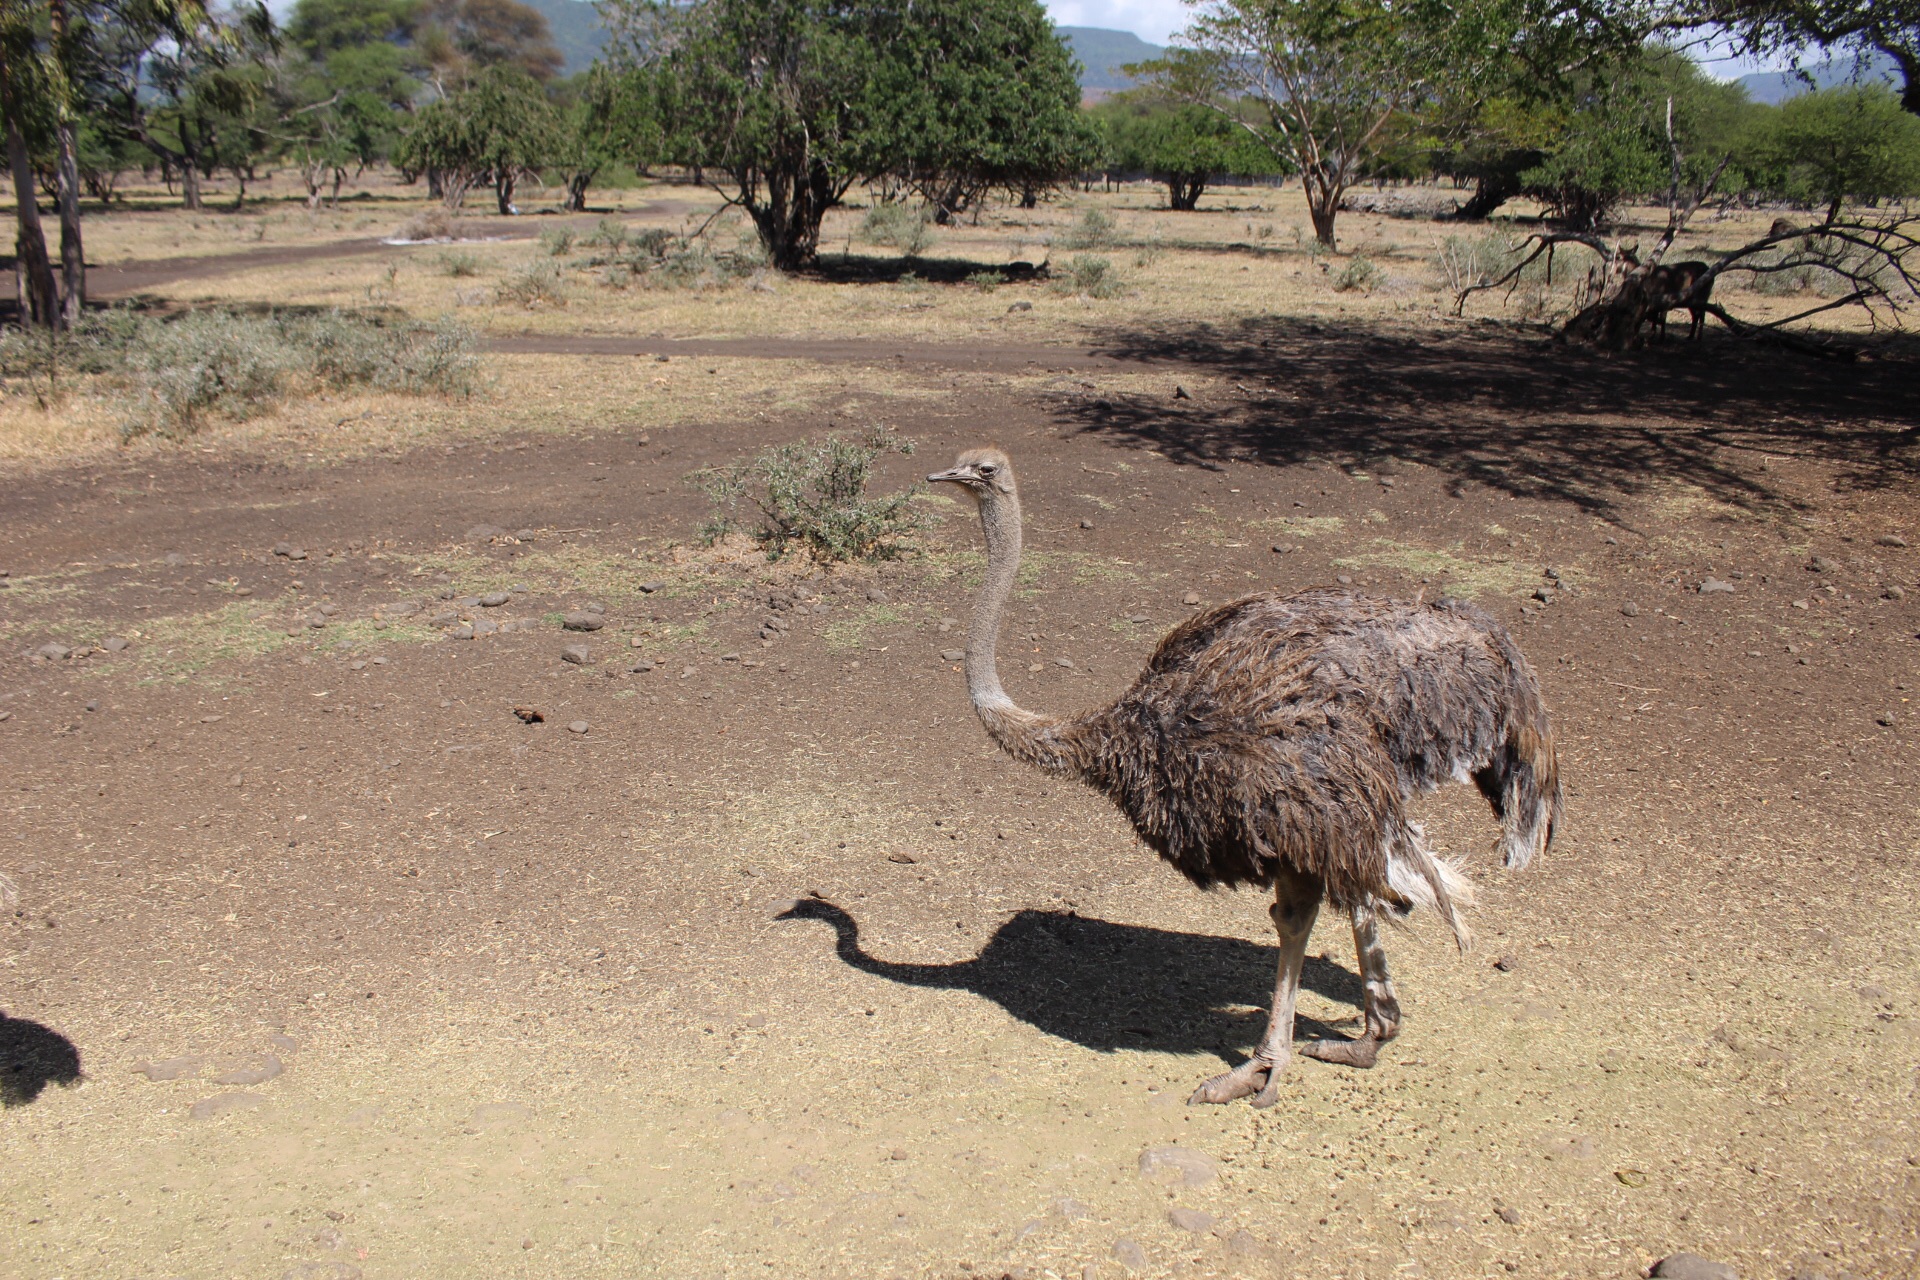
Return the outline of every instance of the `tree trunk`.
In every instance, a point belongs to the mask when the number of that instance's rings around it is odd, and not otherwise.
[[[1330,251],[1336,249],[1335,222],[1342,191],[1332,185],[1322,182],[1305,182],[1310,218],[1316,239]]]
[[[1828,225],[1836,222],[1840,217],[1843,199],[1839,196],[1835,196],[1829,203],[1825,221]]]
[[[1207,182],[1204,175],[1173,175],[1166,179],[1169,190],[1169,205],[1173,211],[1194,211]]]
[[[1451,215],[1455,221],[1483,221],[1510,199],[1520,194],[1519,185],[1505,174],[1480,176],[1475,182],[1474,194]]]
[[[56,105],[56,199],[61,229],[61,250],[62,286],[61,309],[63,325],[70,327],[78,322],[84,309],[86,297],[86,279],[79,200],[81,187],[77,163],[76,133],[69,102],[64,99]],[[55,54],[63,70],[69,64],[67,0],[50,0],[50,26]]]
[[[61,327],[59,295],[38,212],[34,176],[26,143],[14,117],[9,116],[6,129],[9,161],[18,207],[16,248],[19,270],[21,317],[23,321],[51,327]],[[0,93],[10,89],[4,69],[0,69]]]
[[[1901,70],[1903,80],[1901,96],[1901,104],[1904,110],[1915,115],[1920,115],[1920,56],[1911,50],[1889,43],[1877,44],[1877,48],[1894,60]]]
[[[839,196],[832,175],[824,164],[810,161],[804,173],[767,173],[765,200],[756,200],[746,205],[774,267],[782,271],[800,270],[817,260],[820,225],[827,209],[838,203]]]
[[[586,212],[586,193],[594,175],[590,172],[577,171],[569,175],[567,182],[567,192],[564,203],[565,210],[569,212]]]
[[[181,190],[183,209],[198,212],[201,208],[200,173],[196,158],[189,152],[180,166],[181,178]]]
[[[499,215],[508,216],[514,213],[513,198],[518,176],[510,169],[504,169],[495,176],[495,188]]]

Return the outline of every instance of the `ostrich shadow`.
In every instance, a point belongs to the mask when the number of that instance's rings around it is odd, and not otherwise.
[[[0,1106],[8,1108],[27,1105],[36,1100],[48,1084],[72,1086],[82,1079],[79,1050],[65,1036],[35,1021],[10,1017],[0,1011]]]
[[[1278,958],[1277,948],[1237,939],[1122,924],[1065,913],[1025,909],[1002,925],[975,958],[944,965],[881,960],[861,947],[857,921],[838,905],[819,899],[803,899],[777,918],[825,921],[835,931],[837,956],[849,967],[910,986],[973,992],[1043,1032],[1103,1053],[1127,1049],[1246,1058],[1263,1031]],[[1329,999],[1358,1006],[1363,994],[1359,976],[1334,962],[1309,955],[1301,984]],[[1358,1018],[1331,1025],[1301,1016],[1295,1034],[1305,1037],[1339,1037],[1357,1030]]]

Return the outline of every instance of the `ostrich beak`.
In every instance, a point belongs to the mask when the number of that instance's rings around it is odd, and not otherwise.
[[[967,484],[974,480],[972,472],[967,467],[956,467],[946,471],[931,473],[926,478],[928,483],[949,482],[959,484]]]

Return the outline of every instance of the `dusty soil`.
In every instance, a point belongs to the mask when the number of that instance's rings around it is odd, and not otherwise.
[[[1680,344],[1610,362],[1563,359],[1502,328],[1282,321],[1231,328],[1133,325],[1071,351],[1003,342],[951,353],[876,341],[858,354],[922,393],[889,409],[713,411],[680,427],[458,438],[335,461],[226,445],[25,469],[0,492],[0,745],[8,816],[0,856],[20,900],[0,931],[2,1274],[88,1276],[1628,1276],[1679,1248],[1731,1262],[1747,1277],[1915,1276],[1920,1203],[1913,687],[1920,678],[1920,383],[1911,364],[1816,365]],[[979,565],[977,532],[959,506],[931,496],[925,553],[883,568],[816,573],[693,542],[705,510],[686,473],[776,441],[877,416],[922,445],[883,477],[895,485],[983,439],[1012,451],[1028,500],[1033,571],[1002,648],[1008,688],[1023,704],[1064,709],[1114,695],[1188,603],[1345,578],[1380,594],[1470,593],[1511,624],[1545,680],[1569,779],[1571,819],[1548,857],[1520,875],[1496,867],[1485,808],[1460,788],[1425,805],[1438,845],[1467,854],[1483,896],[1465,958],[1430,920],[1388,938],[1408,1021],[1371,1073],[1296,1061],[1274,1109],[1184,1107],[1191,1086],[1250,1049],[1272,976],[1271,934],[1254,895],[1199,895],[1158,864],[1101,800],[998,759],[972,719],[954,663]],[[1323,919],[1308,968],[1303,1034],[1353,1028],[1358,994],[1346,931]],[[603,604],[602,630],[566,633],[559,615]],[[528,624],[460,639],[465,623]]]

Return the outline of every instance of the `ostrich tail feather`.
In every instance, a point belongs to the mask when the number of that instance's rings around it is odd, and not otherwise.
[[[1390,889],[1410,908],[1425,907],[1435,910],[1450,928],[1462,953],[1470,949],[1473,935],[1462,913],[1476,902],[1475,887],[1456,861],[1435,855],[1426,846],[1418,824],[1408,823],[1406,833],[1387,850],[1387,878]]]

